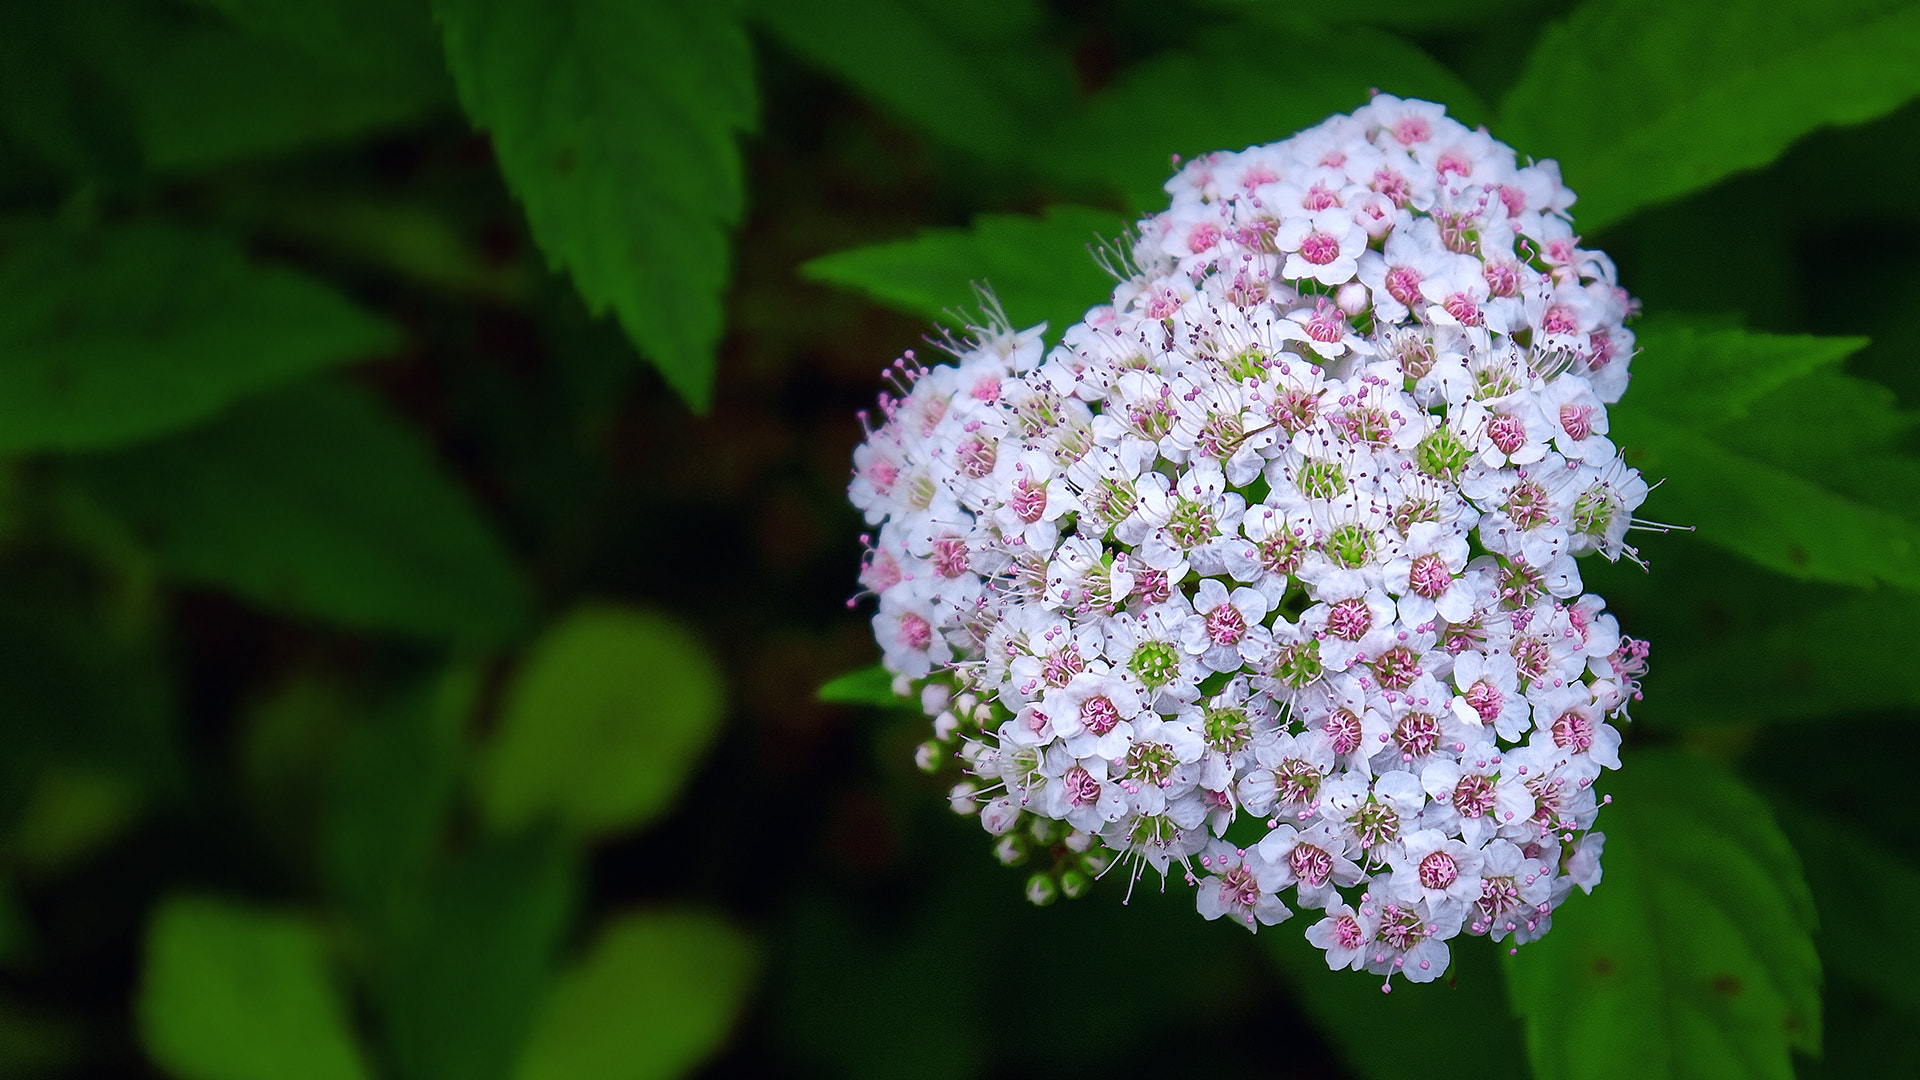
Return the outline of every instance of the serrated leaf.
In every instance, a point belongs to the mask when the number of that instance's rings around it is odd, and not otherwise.
[[[688,912],[663,912],[630,915],[609,926],[582,961],[561,975],[519,1062],[515,1080],[671,1080],[687,1073],[720,1046],[746,994],[754,966],[752,945],[738,930],[714,917]]]
[[[1901,965],[1887,962],[1890,956],[1911,956],[1920,951],[1920,932],[1907,915],[1912,897],[1920,894],[1920,867],[1892,852],[1856,827],[1789,799],[1780,803],[1783,826],[1806,865],[1806,875],[1819,909],[1830,914],[1834,922],[1817,936],[1828,975],[1867,988],[1896,1005],[1920,1015],[1920,989]],[[1867,936],[1848,932],[1848,924],[1872,926],[1876,932]]]
[[[1735,328],[1703,329],[1674,320],[1650,320],[1635,327],[1642,348],[1654,352],[1654,362],[1636,362],[1632,390],[1634,404],[1676,421],[1703,425],[1743,417],[1752,403],[1797,378],[1834,366],[1867,346],[1868,338],[1761,334]],[[1684,357],[1684,364],[1670,358]]]
[[[1604,784],[1615,801],[1600,813],[1598,828],[1605,832],[1604,879],[1588,895],[1574,895],[1555,910],[1551,932],[1520,949],[1506,966],[1512,1005],[1524,1021],[1536,1080],[1595,1078],[1792,1078],[1791,1050],[1817,1053],[1820,1043],[1820,962],[1813,945],[1814,907],[1797,858],[1761,799],[1717,764],[1686,752],[1631,753]]]
[[[1640,452],[1629,459],[1649,474],[1668,477],[1672,491],[1661,490],[1660,514],[1698,528],[1706,539],[1725,546],[1769,568],[1800,577],[1860,586],[1883,582],[1908,590],[1920,590],[1920,527],[1905,518],[1845,496],[1784,469],[1734,452],[1711,438],[1656,417],[1641,416],[1630,425],[1614,425],[1621,441]]]
[[[1638,468],[1671,481],[1658,494],[1656,517],[1699,528],[1701,537],[1787,575],[1842,584],[1869,585],[1879,582],[1920,591],[1920,524],[1906,516],[1897,496],[1920,488],[1920,464],[1873,444],[1911,426],[1891,410],[1891,395],[1824,368],[1855,348],[1859,339],[1784,338],[1732,329],[1702,334],[1660,323],[1641,337],[1634,392],[1611,411],[1611,434]],[[1719,394],[1690,387],[1694,371]],[[1735,388],[1743,368],[1754,387]]]
[[[754,4],[755,16],[793,50],[842,77],[883,108],[944,141],[993,160],[1026,162],[1049,122],[1072,104],[1075,83],[1065,52],[1047,47],[1040,36],[1045,13],[1034,0],[972,0],[959,4],[926,0],[760,0]]]
[[[1540,37],[1519,80],[1507,93],[1495,133],[1530,155],[1559,158],[1570,186],[1582,196],[1573,213],[1580,227],[1590,232],[1646,206],[1700,188],[1732,173],[1766,165],[1801,136],[1826,125],[1860,123],[1891,111],[1920,92],[1920,8],[1894,0],[1745,0],[1707,5],[1665,3],[1660,0],[1590,0]]]
[[[83,459],[77,469],[85,487],[149,546],[162,569],[181,578],[229,590],[265,608],[355,627],[474,645],[494,644],[515,634],[526,616],[528,590],[505,549],[421,438],[366,393],[342,384],[314,383],[255,398],[201,429],[127,453]]]
[[[299,917],[256,911],[219,900],[178,897],[162,902],[148,930],[146,960],[137,1009],[140,1034],[147,1051],[160,1066],[183,1080],[358,1080],[368,1075],[343,1004],[327,972],[324,943],[315,927]]]
[[[108,447],[193,424],[249,395],[320,370],[389,351],[398,340],[394,328],[325,285],[291,270],[252,264],[232,240],[147,221],[77,233],[48,222],[19,221],[0,229],[0,359],[0,452]]]
[[[377,959],[379,996],[396,1063],[395,1074],[413,1080],[506,1080],[534,1024],[551,979],[555,950],[575,908],[581,859],[578,849],[563,838],[536,831],[503,840],[483,840],[456,860],[429,888],[414,920],[386,938]]]
[[[846,673],[830,680],[819,688],[816,698],[823,702],[841,704],[861,704],[885,707],[898,707],[911,705],[913,700],[896,694],[893,689],[894,676],[878,663],[869,667]]]
[[[612,310],[632,340],[690,405],[703,410],[710,401],[723,314],[720,294],[728,278],[730,233],[743,211],[743,177],[736,135],[752,126],[755,105],[751,51],[732,4],[638,0],[435,0],[451,69],[469,117],[491,135],[499,163],[551,265],[568,270],[591,310]]]
[[[1780,720],[1824,718],[1837,714],[1920,704],[1920,689],[1907,656],[1863,656],[1863,642],[1882,641],[1906,633],[1920,614],[1920,602],[1910,595],[1881,593],[1841,599],[1814,608],[1783,608],[1780,616],[1759,625],[1745,625],[1725,641],[1704,645],[1684,638],[1658,647],[1659,670],[1646,704],[1633,707],[1636,719],[1679,726],[1742,725]]]
[[[1062,204],[1048,208],[1043,217],[995,214],[979,215],[970,229],[925,229],[912,238],[820,256],[801,267],[803,277],[859,290],[890,307],[950,323],[963,321],[981,304],[974,285],[983,284],[998,300],[1016,329],[1046,321],[1054,341],[1089,309],[1110,299],[1114,282],[1094,259],[1092,246],[1121,235],[1126,223],[1116,213]]]
[[[1049,143],[1041,164],[1063,177],[1112,185],[1136,211],[1162,210],[1173,155],[1185,157],[1279,141],[1336,113],[1348,112],[1365,103],[1373,90],[1444,103],[1455,118],[1476,124],[1487,112],[1475,93],[1461,80],[1410,43],[1368,28],[1329,28],[1303,18],[1293,11],[1273,9],[1253,25],[1217,27],[1201,36],[1193,49],[1164,53],[1128,69],[1080,115],[1066,119]]]
[[[1625,631],[1653,643],[1652,671],[1645,681],[1646,699],[1632,704],[1634,723],[1665,729],[1750,726],[1785,721],[1854,721],[1864,714],[1920,705],[1920,684],[1906,653],[1862,644],[1897,639],[1920,613],[1920,596],[1889,590],[1868,592],[1816,582],[1791,580],[1705,543],[1697,534],[1678,534],[1650,539],[1641,548],[1653,572],[1628,564],[1590,563],[1581,569],[1588,591],[1604,597]]]
[[[589,832],[637,826],[662,813],[673,801],[717,730],[725,703],[721,676],[704,647],[680,625],[652,613],[610,608],[578,609],[549,630],[534,646],[507,691],[500,724],[486,752],[480,783],[481,802],[488,822],[500,830],[519,830],[544,819]]]

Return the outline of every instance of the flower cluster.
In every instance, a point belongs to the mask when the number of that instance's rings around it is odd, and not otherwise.
[[[1512,150],[1427,103],[1382,96],[1284,142],[1192,160],[1168,184],[1171,208],[1140,223],[1117,288],[1053,349],[997,320],[954,348],[953,364],[896,363],[881,422],[856,452],[851,499],[876,527],[860,580],[879,600],[873,626],[898,690],[917,690],[935,725],[921,764],[965,769],[952,804],[979,817],[1010,863],[1039,848],[1055,861],[1028,885],[1036,901],[1078,892],[1110,865],[1182,869],[1203,914],[1259,927],[1311,908],[1307,936],[1334,966],[1430,981],[1449,966],[1448,940],[1463,932],[1522,943],[1546,933],[1556,904],[1600,878],[1594,778],[1619,764],[1616,727],[1646,668],[1646,645],[1623,636],[1597,596],[1583,595],[1576,555],[1632,556],[1625,537],[1648,487],[1609,442],[1606,408],[1627,386],[1633,306],[1605,255],[1579,248],[1554,163],[1518,164]]]

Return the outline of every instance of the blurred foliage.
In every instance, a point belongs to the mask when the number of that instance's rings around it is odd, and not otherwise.
[[[1761,799],[1721,770],[1689,753],[1643,751],[1608,784],[1621,801],[1609,809],[1604,882],[1587,901],[1557,908],[1551,933],[1516,953],[1507,967],[1514,1008],[1526,1021],[1528,1049],[1537,1078],[1614,1077],[1624,1068],[1641,1075],[1792,1077],[1791,1049],[1817,1054],[1821,1046],[1820,963],[1811,938],[1816,913],[1794,852]]]
[[[0,0],[0,920],[0,1076],[347,1077],[554,1078],[1241,1073],[1306,1077],[1899,1075],[1920,1069],[1920,1002],[1901,968],[1920,865],[1897,761],[1920,719],[1908,650],[1920,515],[1920,213],[1900,181],[1920,167],[1920,23],[1911,4],[1832,0],[1687,6],[1632,0],[1375,0],[1327,7],[1273,0],[811,0],[679,4],[658,0]],[[1394,990],[1325,966],[1290,924],[1259,939],[1195,919],[1188,894],[1100,885],[1078,902],[1037,909],[911,761],[925,724],[875,668],[865,613],[848,609],[861,524],[842,496],[847,459],[882,364],[995,295],[1015,322],[1063,330],[1108,287],[1094,255],[1153,207],[1174,156],[1273,141],[1377,90],[1433,98],[1529,155],[1560,159],[1589,245],[1608,251],[1649,314],[1613,434],[1662,485],[1645,511],[1699,531],[1648,536],[1639,566],[1590,564],[1585,576],[1655,656],[1607,811],[1606,884],[1560,909],[1554,934],[1508,959],[1464,941],[1450,981]]]

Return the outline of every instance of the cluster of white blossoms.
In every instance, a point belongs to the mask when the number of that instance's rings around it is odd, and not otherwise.
[[[1648,488],[1609,442],[1606,407],[1627,387],[1633,305],[1605,255],[1579,248],[1554,163],[1518,164],[1512,149],[1445,116],[1440,105],[1385,96],[1282,142],[1189,161],[1169,183],[1171,209],[1140,222],[1120,285],[1053,349],[998,320],[955,347],[953,364],[895,363],[899,391],[856,453],[851,498],[875,527],[861,581],[879,600],[873,625],[898,691],[918,693],[935,725],[921,764],[965,770],[952,804],[979,817],[1009,863],[1043,850],[1054,862],[1028,883],[1036,901],[1078,892],[1109,865],[1181,869],[1203,915],[1271,925],[1302,911],[1330,966],[1431,981],[1449,966],[1448,940],[1463,933],[1522,943],[1546,933],[1556,904],[1600,878],[1594,778],[1619,764],[1616,719],[1638,693],[1647,655],[1583,589],[1575,556],[1633,554],[1624,537]]]

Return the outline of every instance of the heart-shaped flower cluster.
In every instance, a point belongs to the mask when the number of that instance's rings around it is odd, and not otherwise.
[[[1171,208],[1140,223],[1110,303],[1094,308],[1052,349],[992,318],[942,366],[900,360],[880,424],[856,453],[851,499],[876,527],[861,580],[879,599],[873,626],[898,690],[917,690],[935,725],[921,764],[964,768],[953,806],[979,816],[1008,862],[1044,849],[1054,862],[1028,883],[1036,901],[1078,892],[1110,865],[1183,869],[1201,913],[1258,927],[1313,908],[1307,935],[1332,965],[1430,981],[1449,966],[1447,940],[1462,932],[1522,943],[1545,933],[1556,904],[1600,878],[1594,778],[1619,764],[1616,728],[1646,668],[1646,645],[1622,636],[1599,596],[1583,595],[1576,555],[1632,556],[1625,537],[1648,487],[1609,442],[1606,408],[1627,386],[1633,306],[1605,255],[1579,248],[1554,163],[1518,164],[1512,150],[1427,103],[1382,96],[1284,142],[1192,160],[1168,184]]]

